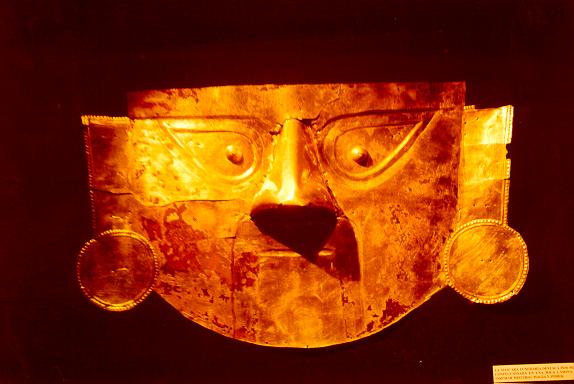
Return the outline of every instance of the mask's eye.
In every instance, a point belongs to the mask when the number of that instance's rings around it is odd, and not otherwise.
[[[371,155],[365,147],[361,145],[357,145],[353,147],[348,151],[349,158],[357,164],[364,167],[368,167],[372,166],[373,162]]]
[[[229,161],[234,164],[239,165],[243,164],[244,162],[244,154],[243,156],[244,151],[242,151],[241,146],[230,144],[226,147],[226,156]]]
[[[261,137],[256,130],[242,122],[228,121],[194,121],[188,120],[176,122],[164,122],[164,125],[177,142],[188,154],[189,163],[194,165],[194,168],[202,172],[203,178],[207,181],[212,179],[216,181],[240,182],[246,179],[258,169],[262,155],[262,146]]]
[[[208,172],[215,172],[220,176],[238,179],[246,177],[252,172],[255,158],[255,149],[248,137],[243,134],[235,132],[216,131],[214,132],[197,132],[180,134],[179,140],[191,151],[194,163]]]
[[[335,138],[335,157],[343,170],[351,174],[360,174],[391,160],[389,157],[394,155],[394,151],[400,147],[401,143],[405,138],[417,125],[416,123],[402,125],[366,127],[355,128],[347,131]]]
[[[355,180],[370,179],[383,172],[393,164],[410,148],[429,121],[433,115],[432,111],[421,113],[397,113],[364,115],[341,118],[327,124],[326,129],[327,133],[324,140],[323,149],[323,154],[332,169],[348,178]]]

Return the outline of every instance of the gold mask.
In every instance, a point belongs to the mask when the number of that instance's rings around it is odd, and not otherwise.
[[[143,92],[130,95],[129,117],[83,116],[93,212],[94,237],[80,251],[77,272],[82,290],[92,302],[108,310],[126,310],[140,303],[153,290],[189,319],[223,335],[261,345],[297,347],[320,347],[357,340],[379,331],[403,317],[448,285],[473,302],[494,303],[507,300],[522,288],[528,269],[526,246],[518,233],[507,226],[509,164],[505,149],[511,138],[512,106],[490,109],[464,108],[464,83],[378,83],[356,84],[232,86]]]

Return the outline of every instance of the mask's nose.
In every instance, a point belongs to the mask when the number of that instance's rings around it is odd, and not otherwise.
[[[336,226],[337,216],[333,197],[328,189],[319,166],[313,140],[309,135],[305,126],[300,120],[290,119],[285,122],[277,139],[271,168],[262,188],[255,197],[251,215],[252,219],[260,230],[302,255],[312,256],[322,248]]]

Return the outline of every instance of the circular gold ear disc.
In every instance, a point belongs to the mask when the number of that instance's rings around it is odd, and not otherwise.
[[[518,232],[496,220],[482,219],[472,221],[459,228],[451,235],[443,252],[443,261],[447,276],[448,284],[464,297],[474,302],[489,304],[501,302],[507,300],[519,292],[525,281],[528,270],[528,258],[526,244]]]
[[[82,291],[91,302],[107,310],[114,311],[124,311],[132,308],[145,299],[151,292],[158,274],[158,261],[153,249],[146,238],[134,232],[126,230],[108,230],[100,234],[95,238],[87,242],[80,251],[77,263],[77,277]]]

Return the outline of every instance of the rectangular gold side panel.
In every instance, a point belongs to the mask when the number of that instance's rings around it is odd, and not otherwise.
[[[463,136],[461,148],[461,165],[459,169],[459,210],[458,223],[462,225],[476,219],[492,219],[507,223],[507,216],[508,194],[510,171],[510,159],[506,158],[507,150],[505,146],[511,142],[512,130],[513,107],[509,105],[497,108],[482,109],[466,108],[463,115]]]

